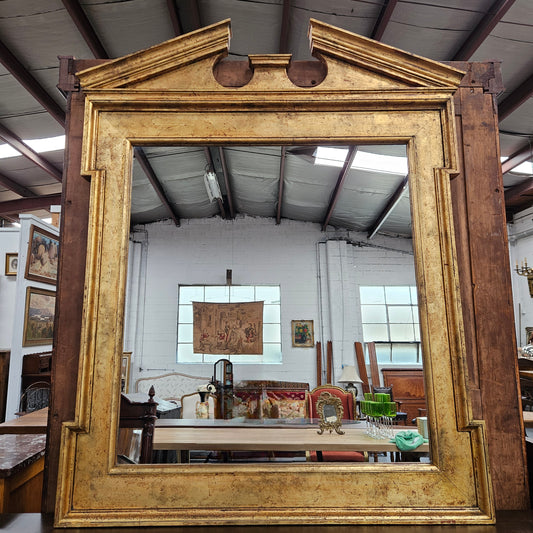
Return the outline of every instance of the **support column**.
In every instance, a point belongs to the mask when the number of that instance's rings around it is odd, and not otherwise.
[[[519,389],[513,307],[503,185],[500,157],[496,95],[503,90],[499,63],[451,63],[467,73],[455,96],[455,106],[459,151],[459,175],[452,180],[452,198],[467,352],[468,366],[474,417],[485,419],[491,472],[496,510],[529,509],[529,501],[524,434]]]

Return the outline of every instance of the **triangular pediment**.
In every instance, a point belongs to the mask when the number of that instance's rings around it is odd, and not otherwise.
[[[383,83],[388,81],[391,85],[400,84],[407,87],[432,88],[457,87],[463,76],[463,72],[439,62],[415,55],[370,39],[335,27],[316,20],[310,19],[309,37],[312,53],[344,64],[347,70],[348,65],[355,66],[362,76],[377,83]]]
[[[313,55],[326,63],[327,75],[323,82],[315,87],[325,89],[373,91],[425,88],[431,89],[456,88],[462,79],[463,72],[441,63],[418,56],[315,20],[311,18],[309,32],[310,45]],[[151,90],[225,90],[214,78],[213,66],[228,54],[231,31],[229,19],[173,39],[152,47],[86,70],[78,73],[82,87],[87,90],[128,89]],[[298,89],[287,77],[287,66],[291,57],[286,55],[266,55],[267,60],[258,61],[255,56],[250,56],[250,67],[253,72],[252,79],[244,88],[256,91]]]

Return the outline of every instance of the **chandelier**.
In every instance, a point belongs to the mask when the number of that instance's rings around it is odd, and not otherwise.
[[[533,268],[527,265],[527,259],[524,259],[519,268],[518,261],[516,264],[515,270],[518,274],[523,276],[527,276],[529,288],[530,296],[533,297]]]

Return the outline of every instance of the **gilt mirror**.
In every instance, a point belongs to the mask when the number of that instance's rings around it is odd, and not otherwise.
[[[63,426],[56,523],[59,527],[108,526],[332,523],[492,523],[494,516],[482,421],[472,419],[466,384],[464,348],[449,196],[449,177],[455,171],[456,153],[452,96],[462,77],[461,72],[312,20],[310,24],[311,48],[322,64],[323,77],[303,87],[294,83],[288,55],[250,56],[248,78],[229,87],[218,82],[214,72],[229,47],[229,20],[77,74],[86,97],[82,173],[92,178],[88,250],[76,420]],[[137,148],[177,147],[197,150],[206,147],[305,147],[322,145],[337,146],[404,146],[409,166],[409,204],[421,350],[424,372],[431,460],[428,464],[317,463],[187,464],[117,464],[117,442],[128,273],[134,154]],[[194,449],[197,431],[186,444]],[[317,508],[317,493],[327,505]],[[183,439],[184,429],[175,427],[176,435]],[[238,367],[231,363],[232,378]],[[159,438],[156,424],[154,442]]]

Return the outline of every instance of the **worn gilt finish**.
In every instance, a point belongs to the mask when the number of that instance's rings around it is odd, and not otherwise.
[[[310,38],[313,50],[327,65],[327,78],[314,88],[297,88],[286,78],[287,56],[256,56],[250,61],[255,75],[243,88],[223,88],[213,77],[213,66],[228,52],[229,20],[141,52],[79,73],[86,100],[82,173],[91,176],[92,184],[85,300],[76,419],[63,427],[56,520],[58,526],[132,525],[360,523],[489,523],[495,520],[486,454],[483,422],[472,418],[466,383],[466,369],[449,195],[449,178],[457,166],[452,98],[463,74],[459,71],[311,20]],[[313,144],[325,141],[337,143],[406,143],[410,169],[410,192],[431,442],[432,464],[298,464],[114,465],[119,397],[131,179],[132,151],[134,145]]]

